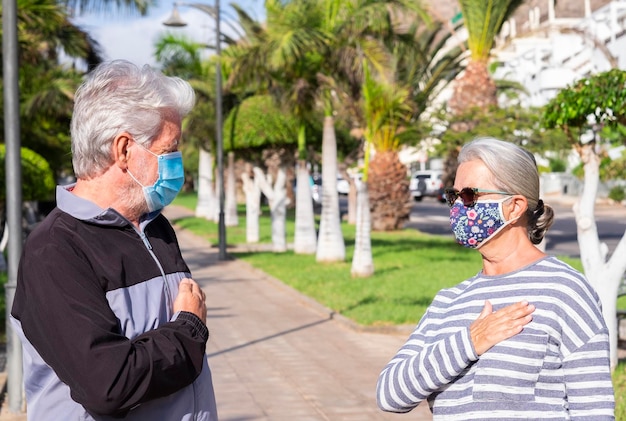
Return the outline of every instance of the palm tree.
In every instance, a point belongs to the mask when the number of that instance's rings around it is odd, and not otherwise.
[[[524,0],[459,0],[463,18],[463,22],[468,34],[469,59],[465,71],[455,82],[452,96],[448,102],[448,107],[454,116],[462,116],[469,113],[475,108],[486,112],[492,107],[497,106],[497,90],[496,85],[489,72],[488,66],[491,52],[495,39],[503,24]],[[443,181],[445,185],[453,185],[457,166],[457,158],[460,147],[449,149],[444,165]],[[461,118],[452,126],[453,130],[461,132],[472,129],[472,120]]]
[[[283,2],[276,0],[267,0],[266,5],[267,23],[263,26],[245,19],[248,37],[229,53],[233,69],[229,82],[230,86],[254,85],[258,90],[271,93],[285,111],[294,115],[299,120],[298,139],[298,161],[296,169],[296,213],[294,247],[294,252],[301,254],[314,254],[317,246],[312,198],[309,182],[310,176],[307,164],[307,137],[306,128],[314,108],[318,86],[316,76],[324,48],[327,43],[323,33],[319,29],[321,17],[319,9],[314,2],[303,1]]]
[[[330,41],[327,47],[328,58],[323,64],[321,78],[323,82],[320,95],[324,112],[324,137],[322,141],[322,179],[323,191],[322,210],[317,258],[318,261],[340,261],[345,259],[345,247],[339,224],[339,213],[336,187],[337,167],[335,124],[334,116],[344,101],[353,102],[360,94],[363,77],[363,63],[367,63],[380,74],[386,74],[393,70],[393,58],[387,46],[390,42],[398,37],[402,29],[400,17],[406,21],[425,15],[418,2],[403,0],[326,0],[317,2],[323,8],[325,17],[323,29]]]
[[[393,53],[395,66],[388,73],[389,80],[380,79],[386,75],[379,75],[380,82],[371,79],[362,84],[370,93],[370,101],[377,99],[372,90],[383,90],[385,97],[378,98],[379,104],[369,104],[364,108],[373,107],[379,112],[387,107],[395,108],[397,112],[408,113],[412,122],[410,131],[402,127],[403,133],[396,135],[393,142],[402,142],[389,147],[384,145],[392,141],[388,138],[377,150],[388,150],[387,159],[383,159],[383,154],[377,153],[372,164],[374,173],[382,176],[368,178],[374,230],[400,229],[407,218],[409,211],[405,200],[406,178],[406,167],[400,163],[397,154],[399,147],[416,139],[414,128],[418,128],[421,124],[420,119],[432,100],[461,72],[462,48],[444,49],[446,41],[452,36],[451,32],[440,23],[427,23],[416,21],[408,27],[405,33],[399,34],[388,47]],[[361,115],[360,125],[367,127],[371,123],[372,115],[366,118]],[[389,184],[389,178],[384,174],[394,174],[396,182]],[[406,115],[402,117],[396,116],[398,124],[407,119]],[[400,101],[394,107],[394,101]],[[363,110],[363,104],[357,103]],[[400,96],[394,99],[394,95]]]
[[[377,230],[386,230],[395,229],[408,218],[411,206],[405,165],[400,162],[398,155],[402,134],[406,133],[413,111],[413,105],[409,99],[410,90],[387,80],[380,76],[376,79],[371,75],[368,65],[364,63],[363,104],[363,114],[366,124],[364,135],[366,141],[363,177],[358,189],[358,202],[355,247],[352,265],[352,275],[362,277],[371,275],[374,270],[371,254],[371,247],[369,238],[371,226]],[[371,184],[371,196],[368,182],[370,175],[376,182]],[[376,153],[370,162],[370,153],[373,148]],[[370,208],[372,217],[370,220]],[[396,214],[399,209],[400,215]]]
[[[484,110],[497,105],[496,86],[489,72],[488,65],[490,54],[495,38],[505,21],[524,0],[458,0],[463,16],[463,21],[468,33],[468,46],[470,54],[469,61],[464,73],[456,80],[452,97],[448,104],[453,113],[460,114],[472,108],[477,107]]]

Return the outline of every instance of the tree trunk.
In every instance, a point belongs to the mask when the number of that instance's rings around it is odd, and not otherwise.
[[[316,258],[317,262],[339,262],[345,260],[345,245],[341,228],[338,193],[336,185],[337,181],[337,148],[334,124],[334,120],[332,116],[326,116],[324,119],[322,146],[322,209]]]
[[[217,198],[215,194],[213,179],[213,163],[211,153],[200,147],[199,152],[199,165],[198,188],[198,198],[195,213],[196,217],[202,217],[210,220],[217,221],[216,216],[219,212],[218,207]]]
[[[471,60],[468,64],[465,70],[454,82],[452,95],[448,103],[448,108],[453,115],[462,116],[470,111],[474,108],[478,108],[485,112],[491,107],[497,106],[497,91],[496,86],[488,71],[488,63],[485,61],[477,61]],[[444,172],[443,181],[445,186],[453,186],[458,164],[457,161],[458,154],[461,144],[459,147],[449,150],[444,165]],[[456,121],[451,126],[451,130],[459,132],[472,130],[476,123],[472,121]]]
[[[599,240],[594,214],[595,202],[599,180],[599,168],[600,160],[594,149],[594,141],[582,146],[580,150],[582,160],[584,164],[584,178],[583,191],[579,201],[573,206],[576,219],[581,260],[586,277],[598,293],[602,304],[603,316],[609,332],[610,340],[610,361],[612,371],[616,366],[618,361],[617,354],[617,343],[618,329],[616,315],[618,289],[626,268],[626,232],[622,237],[610,259],[607,262],[608,246]]]
[[[454,83],[453,92],[448,104],[450,111],[456,115],[461,115],[467,112],[473,108],[478,108],[482,110],[486,110],[493,106],[497,106],[497,93],[496,86],[489,72],[486,61],[479,61],[471,60],[468,64],[463,74],[458,77]]]
[[[408,219],[412,205],[409,188],[409,183],[406,166],[400,162],[397,152],[378,152],[370,162],[368,181],[372,219],[372,229],[376,231],[400,230]]]
[[[276,181],[272,184],[271,176],[266,177],[261,168],[255,167],[254,170],[255,179],[258,179],[260,188],[264,195],[268,198],[271,214],[272,236],[273,252],[283,252],[287,251],[286,234],[286,210],[288,202],[285,185],[286,179],[286,173],[284,168],[280,167],[277,172]]]
[[[350,187],[348,195],[348,214],[347,218],[348,224],[353,225],[357,224],[357,210],[358,190],[360,183],[356,178],[350,177],[349,181]],[[368,195],[368,202],[369,200],[369,193]]]
[[[368,183],[358,182],[357,199],[355,245],[351,269],[351,275],[354,277],[370,277],[374,272],[374,268],[371,244],[371,222],[370,207],[368,189]]]
[[[246,243],[258,243],[260,238],[259,233],[260,199],[261,197],[261,191],[258,180],[257,180],[253,173],[252,176],[249,171],[244,171],[241,176],[242,178],[243,188],[246,199]]]
[[[315,228],[315,222],[310,182],[310,174],[303,159],[298,162],[296,177],[296,201],[294,247],[295,254],[315,254],[317,246],[317,234]]]
[[[228,152],[228,162],[225,198],[225,225],[230,227],[234,226],[238,226],[237,199],[235,169],[235,163],[234,152]]]

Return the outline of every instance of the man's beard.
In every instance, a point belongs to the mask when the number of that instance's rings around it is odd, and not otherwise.
[[[143,191],[143,187],[128,173],[128,182],[125,187],[123,194],[123,202],[129,213],[138,219],[143,215],[150,211]],[[139,166],[140,168],[144,168],[148,165],[146,156],[140,159]],[[145,174],[132,174],[136,177],[139,177]]]
[[[141,216],[149,212],[148,206],[143,191],[143,187],[138,184],[133,180],[129,176],[130,182],[126,186],[123,193],[123,202],[129,214],[133,215],[137,217],[137,220]]]

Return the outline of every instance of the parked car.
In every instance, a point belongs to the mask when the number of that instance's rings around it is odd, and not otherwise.
[[[442,179],[443,177],[443,171],[439,170],[423,170],[414,172],[411,176],[409,188],[413,199],[420,202],[425,197],[433,197],[442,202],[445,202],[444,193],[444,187]]]

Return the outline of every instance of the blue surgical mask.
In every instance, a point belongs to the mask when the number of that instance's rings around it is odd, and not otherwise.
[[[459,200],[450,208],[450,221],[453,232],[458,243],[469,248],[478,248],[483,245],[505,227],[518,218],[506,221],[503,213],[502,206],[503,202],[511,198],[509,197],[493,201],[478,201],[472,206],[466,206]]]
[[[171,203],[178,194],[184,183],[184,171],[182,159],[182,155],[179,151],[158,155],[139,144],[137,144],[157,158],[158,162],[158,178],[152,186],[143,186],[133,175],[130,171],[128,171],[132,179],[143,187],[144,196],[150,212],[160,210]]]

